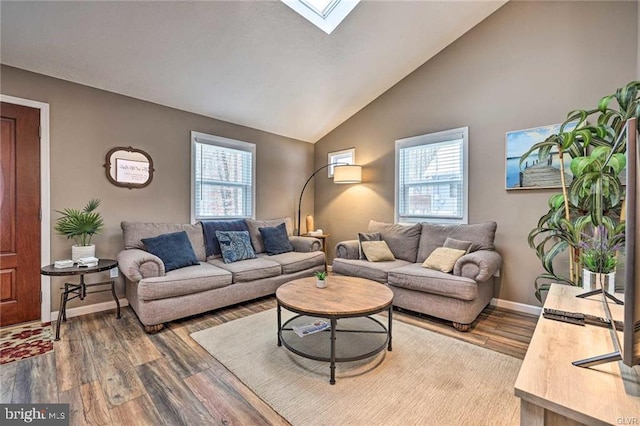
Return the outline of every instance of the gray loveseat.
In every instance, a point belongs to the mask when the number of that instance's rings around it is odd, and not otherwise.
[[[479,314],[490,302],[493,296],[493,277],[502,265],[502,257],[494,249],[494,239],[497,226],[495,222],[466,225],[437,225],[425,223],[409,226],[371,221],[367,232],[379,232],[382,240],[386,241],[396,260],[381,262],[372,262],[360,259],[359,240],[351,240],[338,243],[336,247],[336,257],[332,267],[335,274],[361,277],[387,284],[394,293],[394,306],[452,321],[455,328],[461,331],[467,331]],[[458,240],[468,241],[472,243],[470,250],[456,261],[452,273],[447,273],[423,267],[422,264],[436,248],[443,246],[448,237]]]
[[[291,235],[291,219],[269,221],[247,220],[248,229],[257,258],[225,264],[221,257],[207,259],[202,224],[177,224],[121,222],[125,249],[118,254],[119,268],[125,278],[125,290],[127,299],[148,333],[158,332],[166,322],[275,293],[280,285],[291,280],[312,275],[325,269],[325,258],[321,241],[316,238],[288,236],[295,251],[270,256],[265,254],[259,227],[272,226],[284,222]],[[199,264],[165,272],[165,266],[160,258],[144,250],[142,239],[180,231],[186,232]]]

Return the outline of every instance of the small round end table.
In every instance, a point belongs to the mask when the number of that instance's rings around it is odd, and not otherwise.
[[[56,332],[55,341],[60,340],[60,329],[61,321],[66,321],[66,306],[68,301],[77,298],[83,301],[87,294],[111,291],[117,307],[116,319],[120,319],[120,304],[115,292],[115,281],[113,280],[94,283],[85,283],[85,275],[104,271],[112,269],[118,266],[117,261],[112,259],[100,259],[97,265],[92,267],[83,267],[76,265],[66,268],[55,268],[53,264],[48,265],[41,268],[41,274],[49,276],[71,276],[80,275],[80,283],[65,283],[60,298],[60,304],[58,317],[56,327]],[[87,291],[87,287],[101,286],[110,285],[110,289]]]

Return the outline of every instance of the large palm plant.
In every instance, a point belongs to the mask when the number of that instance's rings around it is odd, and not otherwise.
[[[83,210],[79,210],[70,208],[66,208],[62,211],[58,211],[62,216],[56,220],[55,231],[59,234],[64,236],[68,239],[73,239],[78,246],[86,246],[90,245],[93,235],[98,234],[102,229],[104,224],[100,214],[95,211],[101,203],[98,199],[92,199],[87,204]]]
[[[639,81],[634,81],[617,90],[614,94],[603,97],[596,108],[591,110],[577,110],[570,112],[558,133],[535,145],[521,157],[521,163],[535,151],[542,160],[555,148],[559,151],[563,193],[552,195],[549,200],[549,209],[539,220],[537,226],[529,234],[528,241],[541,262],[545,272],[537,277],[534,284],[536,297],[541,300],[541,292],[548,290],[551,282],[558,282],[580,286],[581,276],[580,243],[584,235],[599,226],[604,226],[612,236],[624,232],[624,223],[620,223],[621,203],[623,192],[619,176],[625,166],[626,136],[624,128],[628,119],[640,116]],[[554,268],[554,259],[569,249],[569,277],[562,277]],[[571,168],[574,178],[568,186],[564,179],[563,156],[568,154],[572,157]],[[572,131],[564,130],[577,121],[577,125]],[[587,124],[594,119],[595,124]]]

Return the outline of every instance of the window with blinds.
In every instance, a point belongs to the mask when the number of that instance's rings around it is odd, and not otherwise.
[[[351,165],[355,164],[355,148],[349,148],[349,149],[333,152],[328,153],[328,164],[330,165],[328,168],[328,177],[330,178],[334,176],[334,170],[336,164],[342,164]]]
[[[254,216],[255,184],[255,145],[248,143],[195,132],[192,133],[192,221],[220,218],[245,218]]]
[[[396,222],[419,222],[466,223],[468,210],[467,201],[467,161],[468,127],[423,135],[396,141]]]

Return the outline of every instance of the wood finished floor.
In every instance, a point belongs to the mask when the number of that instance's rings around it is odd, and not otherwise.
[[[191,338],[190,333],[276,307],[275,298],[270,297],[170,323],[160,334],[146,335],[130,307],[123,308],[123,319],[116,320],[114,310],[73,318],[62,324],[61,337],[52,353],[0,366],[0,403],[70,403],[71,425],[232,425],[289,424],[246,387],[222,365]],[[481,314],[468,333],[457,332],[448,322],[404,311],[394,311],[394,320],[404,322],[519,358],[523,358],[537,321],[537,317],[488,306]]]

